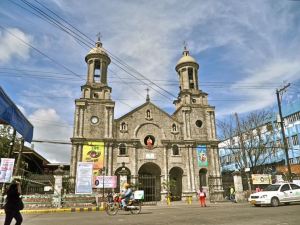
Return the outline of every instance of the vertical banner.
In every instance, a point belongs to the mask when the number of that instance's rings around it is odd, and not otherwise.
[[[92,187],[93,169],[93,163],[91,162],[77,162],[76,184],[75,193],[78,194],[91,194],[92,192]]]
[[[207,154],[207,150],[206,145],[198,145],[196,148],[197,152],[197,156],[198,164],[199,167],[207,167],[208,165]]]
[[[0,183],[10,183],[12,179],[14,165],[15,159],[13,158],[1,158],[0,173]]]
[[[92,162],[93,164],[93,172],[94,176],[97,176],[98,174],[99,169],[103,168],[104,162],[104,142],[88,142],[83,145],[82,160],[84,162]]]

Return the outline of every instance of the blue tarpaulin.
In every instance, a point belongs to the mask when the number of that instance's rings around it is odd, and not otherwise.
[[[18,108],[13,102],[6,94],[2,88],[0,86],[0,123],[3,122],[10,125],[20,134],[21,134],[25,141],[30,142],[32,141],[33,135],[33,127],[32,125],[21,112]]]

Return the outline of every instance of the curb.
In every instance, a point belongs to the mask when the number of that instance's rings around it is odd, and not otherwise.
[[[80,208],[65,208],[47,209],[29,209],[21,210],[20,212],[23,214],[41,214],[52,213],[73,212],[77,212],[100,211],[104,211],[104,208],[100,207],[82,207]],[[5,215],[5,214],[4,210],[0,210],[0,215]]]

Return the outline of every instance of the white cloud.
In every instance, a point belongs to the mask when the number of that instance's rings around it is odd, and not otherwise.
[[[5,63],[9,63],[12,58],[17,58],[22,60],[26,60],[29,58],[30,48],[30,47],[24,44],[19,40],[15,37],[10,34],[11,33],[16,36],[28,43],[30,43],[32,39],[32,37],[31,36],[26,34],[19,29],[15,28],[7,28],[7,31],[0,31],[0,63],[4,64]]]
[[[67,125],[65,121],[59,116],[55,110],[56,109],[49,108],[45,109],[39,109],[29,116],[29,120],[30,120],[34,127],[34,133],[33,140],[55,140],[65,142],[69,142],[69,138],[71,137],[72,131],[72,127]],[[35,150],[51,162],[70,162],[70,157],[71,145],[52,144],[46,143],[34,143]]]

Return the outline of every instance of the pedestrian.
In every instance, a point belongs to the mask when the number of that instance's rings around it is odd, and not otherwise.
[[[230,197],[229,197],[232,202],[236,202],[235,199],[235,191],[233,186],[231,186],[230,191]]]
[[[261,190],[259,186],[257,187],[256,188],[256,192],[260,192]]]
[[[10,225],[13,218],[16,220],[16,225],[21,225],[21,224],[23,220],[22,216],[20,212],[24,207],[24,205],[20,196],[21,192],[20,183],[15,181],[9,187],[7,191],[7,193],[6,202],[4,206],[5,216],[5,220],[4,225]]]
[[[201,186],[197,192],[198,198],[199,198],[199,202],[201,206],[202,207],[206,207],[206,194],[202,187]]]

